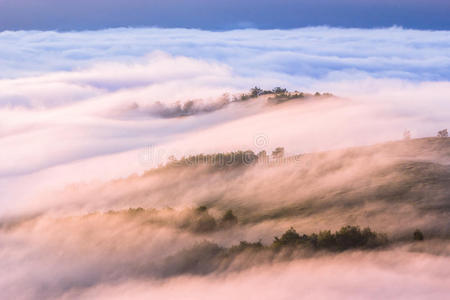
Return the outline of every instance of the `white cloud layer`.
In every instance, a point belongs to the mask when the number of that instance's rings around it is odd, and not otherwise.
[[[12,204],[6,199],[26,192],[34,193],[33,186],[45,188],[57,183],[123,176],[144,170],[152,165],[142,163],[138,157],[148,144],[165,151],[166,155],[254,148],[254,137],[262,133],[271,140],[270,147],[285,145],[291,153],[314,151],[353,145],[373,143],[398,138],[406,127],[412,131],[414,136],[428,136],[449,125],[450,33],[442,31],[421,31],[396,28],[369,30],[319,27],[290,30],[241,30],[225,32],[212,32],[182,29],[119,29],[85,32],[0,32],[0,128],[0,190],[4,196],[5,208]],[[158,102],[170,109],[178,101],[182,104],[189,100],[201,99],[204,108],[219,102],[224,93],[238,93],[255,85],[269,88],[279,86],[311,92],[329,91],[347,100],[305,105],[294,105],[273,109],[253,103],[231,105],[212,113],[169,119],[152,114]]]
[[[54,32],[25,31],[0,33],[0,61],[1,77],[15,77],[32,73],[40,73],[48,71],[71,71],[98,61],[132,61],[149,53],[158,50],[177,56],[184,56],[212,61],[219,61],[232,67],[235,73],[246,75],[264,72],[313,78],[322,78],[337,72],[363,72],[375,77],[388,77],[420,80],[449,80],[450,50],[450,40],[448,31],[429,31],[407,30],[400,28],[376,29],[341,29],[320,27],[290,30],[239,30],[224,32],[213,32],[184,29],[133,29],[129,28],[94,31],[60,33]]]
[[[103,194],[134,203],[118,190],[106,188],[98,193],[80,189],[81,196],[51,192],[69,183],[120,178],[156,166],[173,153],[178,157],[189,154],[244,149],[272,151],[276,146],[285,146],[288,154],[310,152],[401,139],[404,129],[410,129],[413,137],[432,136],[439,130],[450,126],[450,32],[413,31],[396,28],[369,30],[324,28],[290,30],[210,32],[184,29],[120,29],[89,32],[0,32],[0,217],[0,287],[6,297],[27,299],[51,297],[72,299],[149,298],[208,298],[219,291],[222,298],[296,298],[303,293],[310,298],[419,298],[425,295],[438,299],[448,294],[448,257],[393,249],[377,253],[350,253],[331,258],[318,258],[226,275],[222,278],[213,276],[173,278],[164,282],[147,280],[144,285],[139,277],[130,277],[120,271],[141,267],[140,262],[162,259],[162,254],[184,247],[195,239],[173,229],[154,230],[125,222],[94,223],[67,218],[53,220],[52,213],[63,207],[73,215],[84,214],[83,207],[107,210],[111,208],[100,201]],[[277,86],[308,92],[332,92],[340,98],[318,98],[269,106],[263,97],[239,103],[228,100],[256,84],[267,89]],[[38,218],[10,230],[1,223],[8,217],[46,211],[51,217]],[[184,206],[194,205],[192,194],[181,192]],[[260,228],[253,232],[253,240],[277,227]],[[194,112],[186,117],[173,117],[181,108]],[[209,196],[210,186],[205,188],[191,191]],[[152,204],[165,197],[153,192]],[[350,179],[335,175],[339,183]],[[355,172],[356,166],[350,166],[349,172]],[[310,188],[321,189],[314,182]],[[356,271],[354,260],[360,260]],[[258,290],[261,286],[267,287],[267,291]]]

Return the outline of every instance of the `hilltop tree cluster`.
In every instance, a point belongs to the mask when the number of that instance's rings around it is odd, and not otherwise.
[[[205,274],[224,269],[233,265],[234,260],[240,255],[250,258],[248,259],[239,260],[239,266],[243,268],[253,266],[255,262],[264,263],[277,258],[286,259],[291,259],[303,254],[301,250],[318,251],[344,251],[354,249],[372,249],[386,245],[388,242],[386,235],[375,232],[368,228],[362,230],[357,226],[346,226],[332,234],[330,231],[323,231],[318,234],[304,235],[300,235],[292,228],[286,231],[280,238],[276,237],[271,245],[265,246],[260,241],[256,242],[241,241],[240,243],[229,248],[225,248],[211,242],[204,242],[196,245],[189,249],[185,249],[167,258],[164,262],[168,268],[170,275],[187,273],[194,274]]]
[[[317,250],[322,249],[333,251],[341,251],[358,248],[375,248],[387,244],[387,236],[384,234],[376,233],[369,228],[365,228],[362,230],[357,226],[346,226],[333,233],[330,231],[322,231],[317,234],[313,233],[310,235],[303,234],[303,235],[298,234],[294,228],[292,227],[283,234],[280,238],[275,237],[271,247],[275,249],[286,247],[307,246]]]
[[[249,92],[241,95],[239,98],[235,98],[235,101],[245,101],[251,99],[256,98],[263,95],[270,95],[269,102],[277,104],[286,101],[290,100],[316,96],[317,97],[324,95],[328,97],[333,95],[329,93],[320,94],[318,91],[314,94],[310,94],[297,91],[291,92],[284,88],[280,87],[276,87],[271,90],[264,90],[256,86],[251,88]]]
[[[173,156],[169,157],[166,167],[177,167],[188,166],[205,165],[222,168],[227,167],[235,167],[252,165],[261,162],[267,162],[270,158],[266,151],[261,151],[257,154],[250,150],[245,151],[240,151],[224,153],[208,154],[201,154],[184,157],[178,159]],[[272,152],[271,159],[278,160],[284,158],[285,154],[285,149],[282,147],[278,147]]]

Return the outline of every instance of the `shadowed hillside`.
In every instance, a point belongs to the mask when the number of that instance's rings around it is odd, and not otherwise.
[[[113,282],[122,278],[147,278],[160,279],[187,274],[202,276],[213,273],[240,272],[254,267],[307,259],[316,259],[348,253],[374,252],[389,257],[391,252],[414,253],[446,257],[450,256],[450,138],[426,138],[288,157],[282,157],[280,147],[271,157],[247,151],[209,155],[199,155],[171,160],[166,166],[151,170],[142,175],[105,183],[95,183],[70,186],[55,196],[61,198],[61,206],[48,211],[1,221],[0,230],[0,241],[22,241],[4,251],[14,251],[30,257],[37,257],[51,268],[59,268],[81,256],[88,267],[78,274],[59,275],[54,287],[50,286],[51,294],[56,296],[65,289],[58,282],[70,282],[71,287],[85,288],[88,284],[83,278],[89,277],[91,282]],[[54,252],[55,247],[61,252],[57,258],[46,254]]]

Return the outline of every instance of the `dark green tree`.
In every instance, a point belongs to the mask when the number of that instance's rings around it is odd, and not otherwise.
[[[284,157],[284,155],[285,151],[283,147],[277,147],[272,153],[272,157],[275,159],[280,159]]]
[[[273,93],[278,95],[279,94],[285,94],[287,93],[287,89],[286,88],[276,87],[272,90]]]
[[[336,244],[339,250],[346,250],[346,249],[362,247],[366,242],[362,233],[361,232],[360,228],[357,226],[345,226],[340,229],[340,230],[336,232]]]
[[[413,239],[416,241],[422,241],[424,240],[424,236],[422,232],[418,229],[416,229],[413,234]]]
[[[330,230],[326,230],[328,231],[320,231],[317,238],[317,247],[320,248],[331,249],[336,247],[336,238],[334,234],[332,234]]]
[[[207,212],[208,208],[206,206],[202,205],[202,206],[197,207],[196,211],[199,213]]]
[[[256,86],[250,90],[250,93],[251,97],[255,97],[254,98],[259,96],[262,95],[263,91],[262,89]]]
[[[284,246],[292,246],[297,245],[301,242],[301,238],[300,236],[292,226],[291,228],[284,233],[280,238],[276,237],[275,236],[274,241],[272,245],[276,248],[278,248]]]
[[[438,131],[438,135],[437,136],[441,138],[447,138],[448,136],[448,130],[446,129],[442,129],[444,130]]]
[[[235,225],[239,222],[238,221],[237,217],[233,214],[232,210],[227,210],[225,214],[223,216],[221,220],[221,222],[222,226],[226,227],[230,227]]]

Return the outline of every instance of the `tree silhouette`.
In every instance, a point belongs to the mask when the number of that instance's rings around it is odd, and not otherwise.
[[[422,241],[424,240],[424,236],[422,232],[418,229],[416,229],[413,234],[413,239],[416,241]]]
[[[447,138],[448,136],[448,130],[446,129],[442,129],[444,130],[438,131],[438,135],[437,136],[441,138]]]
[[[262,95],[263,91],[262,89],[256,86],[250,90],[250,93],[251,97],[257,97],[261,95]]]
[[[233,214],[232,210],[227,210],[223,217],[222,216],[221,225],[225,227],[230,227],[235,225],[239,222],[238,221],[237,217]]]
[[[284,157],[284,153],[285,151],[283,147],[277,147],[272,153],[272,157],[275,159],[280,159]]]

